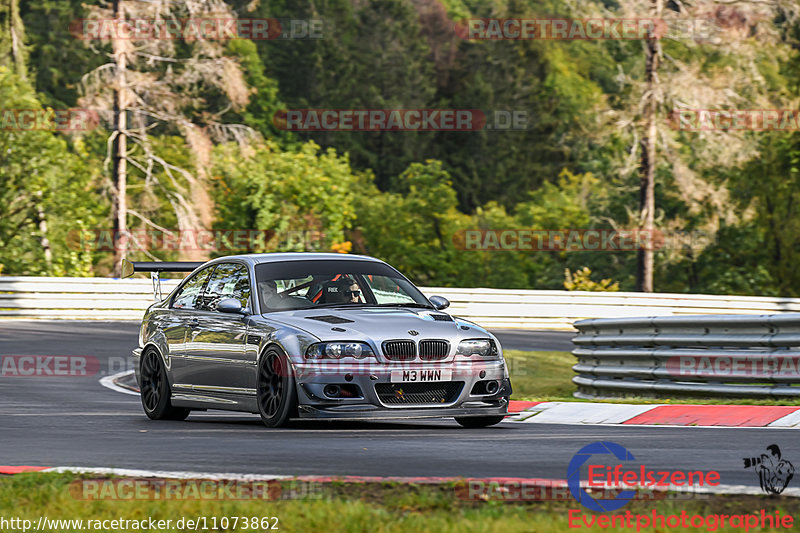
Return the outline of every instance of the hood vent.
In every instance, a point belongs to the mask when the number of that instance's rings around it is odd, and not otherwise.
[[[321,315],[317,316],[313,316],[305,317],[312,320],[316,320],[332,324],[337,324],[352,323],[355,321],[344,318],[332,315]]]
[[[454,320],[451,316],[443,314],[430,314],[432,315],[428,315],[435,321],[447,321],[451,322]]]

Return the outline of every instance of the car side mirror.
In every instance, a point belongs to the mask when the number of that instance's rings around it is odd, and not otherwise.
[[[436,310],[442,310],[448,308],[450,304],[449,300],[441,296],[430,296],[429,300]]]
[[[224,298],[217,303],[216,310],[223,313],[236,314],[244,314],[247,308],[243,308],[241,303],[238,299],[234,298]]]

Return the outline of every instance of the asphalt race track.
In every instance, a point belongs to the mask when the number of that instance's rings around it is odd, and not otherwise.
[[[135,342],[138,324],[129,323],[0,321],[0,355],[90,355],[100,361],[97,374],[90,377],[0,377],[0,465],[121,467],[178,471],[306,475],[431,476],[565,478],[568,461],[584,445],[603,439],[624,446],[651,470],[717,470],[724,484],[759,486],[756,474],[743,468],[742,457],[758,457],[769,444],[778,443],[788,461],[800,462],[800,444],[793,430],[775,429],[550,425],[506,422],[490,429],[466,430],[450,420],[403,423],[295,423],[288,429],[270,430],[263,427],[256,416],[219,412],[193,413],[186,422],[153,422],[144,416],[137,396],[111,390],[99,384],[99,377],[121,371]],[[567,345],[572,333],[536,332],[515,332],[501,336],[513,347],[526,346],[547,349]]]

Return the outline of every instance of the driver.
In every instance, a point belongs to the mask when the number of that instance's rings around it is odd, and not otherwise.
[[[356,281],[350,278],[345,278],[338,285],[338,291],[342,303],[362,303],[361,296],[361,291]]]

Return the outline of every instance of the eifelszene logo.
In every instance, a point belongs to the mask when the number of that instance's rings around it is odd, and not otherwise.
[[[588,509],[598,512],[608,512],[620,509],[637,496],[638,489],[683,491],[699,487],[720,485],[720,474],[715,471],[684,471],[680,470],[666,471],[658,471],[647,468],[645,464],[631,463],[626,467],[620,463],[610,467],[599,462],[609,459],[605,457],[594,458],[598,456],[611,456],[622,462],[636,461],[634,455],[621,445],[606,441],[598,441],[583,447],[575,454],[569,464],[567,474],[567,483],[571,494],[576,501]],[[587,478],[584,482],[581,478],[581,469],[586,464]],[[597,499],[589,493],[598,488],[595,492],[606,497]],[[620,490],[610,498],[609,489]]]
[[[782,458],[781,450],[777,444],[772,444],[766,447],[769,454],[763,454],[759,457],[743,458],[745,469],[749,468],[753,468],[759,477],[760,485],[763,491],[769,494],[779,494],[783,492],[788,485],[789,481],[793,478],[794,470],[792,463]]]
[[[634,456],[621,445],[611,442],[598,441],[583,447],[574,455],[568,466],[567,480],[570,492],[578,503],[591,510],[599,512],[613,511],[622,508],[635,496],[636,492],[632,490],[620,492],[614,500],[595,500],[586,490],[581,487],[581,479],[580,474],[581,468],[594,454],[611,454],[621,461],[631,461],[635,460]]]

